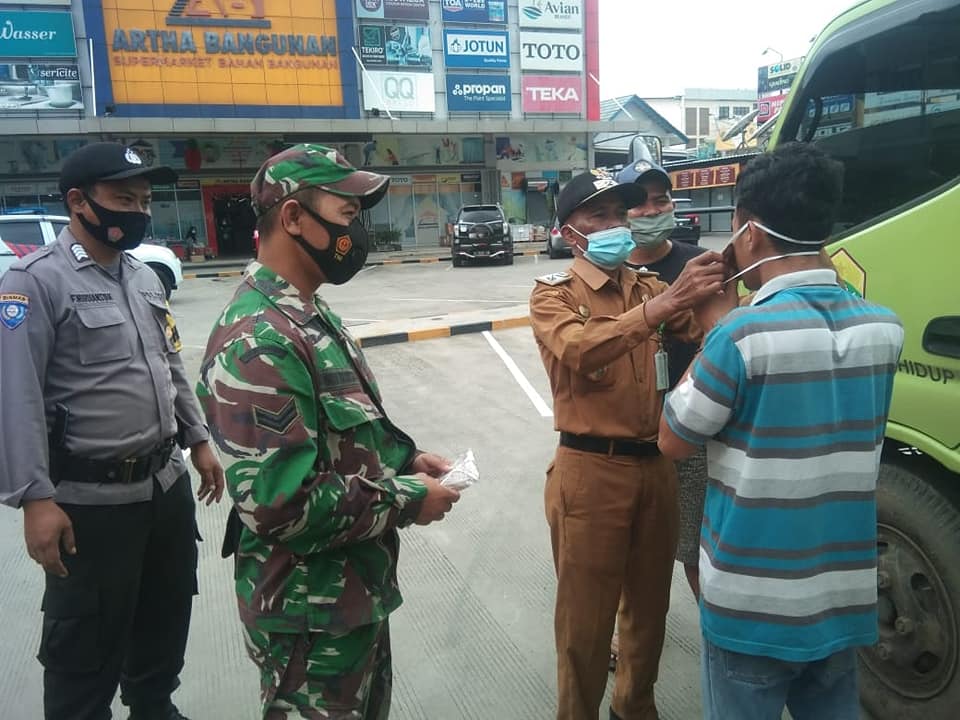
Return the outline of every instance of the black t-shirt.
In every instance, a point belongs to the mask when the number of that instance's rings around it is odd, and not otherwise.
[[[706,251],[705,248],[681,242],[672,241],[672,247],[669,253],[658,261],[642,266],[635,265],[628,263],[627,266],[636,270],[644,267],[649,271],[659,273],[660,279],[669,284],[673,283],[679,275],[688,260]],[[664,348],[668,355],[670,390],[677,384],[691,362],[700,344],[677,341],[668,334],[664,337]]]

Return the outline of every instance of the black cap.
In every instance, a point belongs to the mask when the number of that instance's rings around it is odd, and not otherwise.
[[[85,145],[68,156],[63,164],[59,181],[60,194],[65,196],[69,189],[85,187],[101,181],[119,180],[134,177],[144,177],[153,184],[171,184],[177,181],[177,173],[167,166],[148,166],[137,152],[128,146],[113,142],[98,142]]]
[[[649,178],[655,178],[660,180],[665,183],[668,189],[672,189],[672,185],[669,174],[661,167],[646,160],[639,160],[633,164],[626,166],[618,173],[617,178],[618,182],[625,183],[637,183]]]
[[[557,217],[560,225],[565,224],[570,215],[580,206],[596,198],[609,193],[613,193],[619,196],[625,207],[629,209],[641,204],[646,200],[646,191],[641,187],[634,184],[619,184],[607,171],[594,169],[576,176],[569,181],[561,192],[557,200]]]

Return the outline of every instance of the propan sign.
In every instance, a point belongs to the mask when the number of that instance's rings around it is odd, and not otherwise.
[[[547,70],[583,72],[583,39],[581,35],[549,32],[520,32],[520,65],[522,70]]]
[[[363,72],[364,110],[371,110],[375,108],[392,112],[435,112],[434,78],[432,73],[420,73],[377,71]]]

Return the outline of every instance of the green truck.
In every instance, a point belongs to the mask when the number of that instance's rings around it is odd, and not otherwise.
[[[880,642],[860,653],[862,703],[879,720],[943,720],[960,718],[960,0],[870,0],[857,4],[831,22],[816,39],[791,88],[771,137],[771,146],[792,141],[813,142],[845,165],[845,185],[840,216],[829,249],[840,276],[850,289],[899,313],[907,337],[897,373],[878,485],[878,579]]]

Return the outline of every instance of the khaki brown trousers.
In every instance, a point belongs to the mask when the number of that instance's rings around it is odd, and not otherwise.
[[[654,720],[658,717],[653,693],[664,637],[678,529],[676,474],[674,463],[661,456],[642,458],[587,453],[560,446],[547,474],[545,501],[558,583],[555,614],[555,635],[558,659],[558,720],[597,720],[606,685],[610,647],[615,621],[619,623],[619,652],[611,710],[625,720]]]

